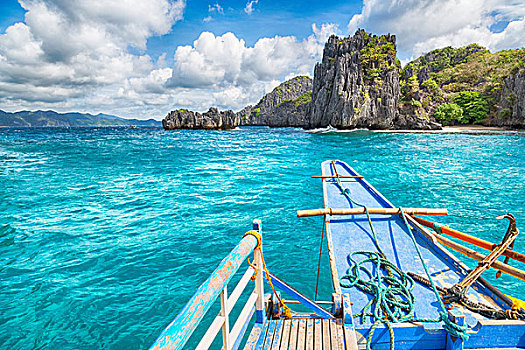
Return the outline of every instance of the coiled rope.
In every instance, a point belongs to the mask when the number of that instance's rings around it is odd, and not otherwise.
[[[336,182],[343,195],[353,204],[364,208],[373,237],[373,241],[378,251],[358,251],[350,253],[347,258],[350,266],[345,275],[340,278],[340,285],[346,288],[355,287],[373,297],[360,313],[354,315],[354,317],[361,317],[361,324],[365,322],[366,317],[372,317],[376,320],[371,327],[367,340],[366,350],[371,348],[371,341],[376,328],[382,323],[388,328],[390,336],[390,349],[394,350],[395,338],[391,323],[410,322],[443,322],[443,327],[450,335],[464,340],[468,340],[467,327],[458,325],[449,319],[447,311],[441,299],[423,258],[411,228],[401,207],[400,210],[401,216],[416,250],[440,307],[439,317],[431,319],[423,319],[414,317],[416,299],[412,292],[414,285],[413,279],[389,260],[381,249],[368,209],[365,205],[357,202],[351,198],[350,189],[343,187],[336,169],[335,162],[331,162],[336,174]],[[374,273],[363,264],[372,263]],[[357,256],[363,256],[360,260],[356,259]]]

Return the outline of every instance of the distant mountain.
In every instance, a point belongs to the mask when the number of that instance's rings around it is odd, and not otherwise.
[[[161,122],[153,119],[144,120],[132,119],[127,119],[115,116],[100,113],[96,115],[75,112],[65,113],[59,113],[50,110],[46,111],[21,111],[13,113],[7,112],[0,110],[0,127],[100,127],[123,126],[158,127],[162,126]]]

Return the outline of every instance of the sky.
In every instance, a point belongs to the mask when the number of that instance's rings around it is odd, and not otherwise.
[[[182,108],[203,112],[212,106],[236,111],[256,102],[280,83],[296,75],[312,75],[315,63],[321,60],[324,43],[331,34],[342,36],[352,35],[359,28],[378,34],[396,34],[399,57],[404,64],[433,49],[477,43],[493,51],[525,47],[525,0],[382,0],[343,1],[327,0],[280,1],[262,0],[239,1],[145,0],[0,0],[0,109],[6,111],[50,109],[60,112],[76,111],[95,114],[104,113],[139,119],[161,119],[171,110]]]

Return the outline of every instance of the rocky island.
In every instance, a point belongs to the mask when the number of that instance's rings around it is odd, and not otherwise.
[[[373,129],[441,129],[442,125],[454,125],[471,124],[512,128],[525,128],[525,49],[508,50],[492,53],[479,45],[473,44],[459,48],[448,47],[431,51],[402,67],[397,57],[396,37],[390,34],[377,36],[359,29],[354,35],[344,38],[332,35],[325,45],[322,61],[315,65],[313,80],[305,76],[296,77],[281,84],[265,96],[254,106],[248,106],[237,112],[223,111],[213,108],[203,114],[182,109],[170,112],[162,121],[164,129],[216,129],[225,130],[243,126],[300,127],[307,129],[322,128],[330,126],[340,129],[364,128]]]

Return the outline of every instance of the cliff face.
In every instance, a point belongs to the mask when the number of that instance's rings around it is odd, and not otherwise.
[[[275,127],[303,127],[307,125],[306,118],[306,107],[311,98],[312,82],[311,78],[304,76],[297,76],[279,85],[271,92],[266,95],[259,101],[255,107],[249,106],[242,110],[238,113],[241,120],[241,125],[252,126],[256,126],[261,125]]]
[[[230,111],[219,111],[215,108],[211,108],[208,112],[202,114],[184,109],[176,110],[169,113],[162,121],[164,129],[168,130],[181,129],[220,129],[225,130],[232,129],[238,126],[260,126],[283,127],[304,127],[307,125],[306,116],[306,108],[311,99],[312,79],[305,76],[298,76],[287,81],[279,85],[271,92],[266,95],[258,102],[256,106],[248,106],[236,113]]]
[[[494,121],[494,124],[513,128],[525,128],[525,71],[522,71],[508,77],[504,82],[498,105],[499,109]]]
[[[163,126],[165,130],[188,129],[222,130],[228,130],[237,127],[240,123],[239,116],[231,110],[218,112],[217,108],[211,107],[209,111],[202,114],[197,112],[189,111],[185,109],[176,110],[169,113],[162,121]]]
[[[317,128],[331,126],[341,129],[361,128],[380,129],[392,128],[397,112],[397,103],[400,94],[398,73],[399,68],[396,62],[395,36],[388,35],[377,37],[359,29],[353,37],[343,38],[331,36],[325,46],[321,63],[316,64],[315,69],[311,104],[309,108],[308,128]]]

